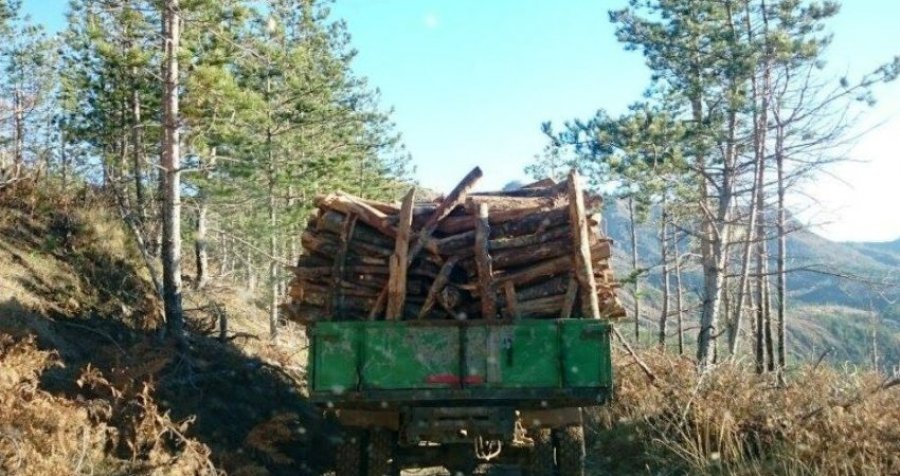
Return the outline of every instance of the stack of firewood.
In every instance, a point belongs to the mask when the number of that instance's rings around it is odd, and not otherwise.
[[[616,285],[609,264],[611,241],[599,235],[599,216],[587,213],[600,206],[600,199],[583,192],[578,175],[574,172],[560,184],[548,179],[512,191],[477,193],[469,192],[483,173],[476,167],[446,197],[432,202],[416,202],[413,188],[399,205],[368,200],[339,192],[317,197],[317,210],[300,238],[304,252],[293,271],[289,302],[282,307],[287,318],[303,323],[319,320],[511,319],[528,318],[617,318],[625,314],[615,295]]]

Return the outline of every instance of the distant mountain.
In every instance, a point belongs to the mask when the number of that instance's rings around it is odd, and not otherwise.
[[[890,264],[900,273],[900,239],[888,242],[844,242],[842,244],[852,248],[880,262]]]
[[[872,328],[877,326],[878,344],[882,362],[899,364],[900,358],[900,306],[889,304],[900,300],[900,239],[890,242],[834,242],[804,229],[788,235],[788,290],[789,338],[798,357],[814,358],[826,351],[832,360],[866,363],[870,361]],[[642,302],[647,311],[643,313],[642,326],[656,329],[661,295],[659,237],[659,213],[654,209],[646,221],[637,227],[637,244],[640,266],[649,269],[642,293]],[[601,227],[615,242],[613,266],[619,276],[626,276],[631,270],[630,226],[627,207],[624,202],[610,201],[605,205]],[[701,294],[702,276],[697,266],[693,265],[682,271],[686,300],[695,307]],[[621,294],[629,309],[632,298],[627,286]],[[690,251],[690,245],[686,239],[680,243],[682,253]],[[770,256],[774,258],[777,243],[773,240],[769,245]],[[696,312],[692,312],[689,319],[696,319]],[[695,321],[685,327],[696,327]],[[769,266],[774,270],[774,259]]]

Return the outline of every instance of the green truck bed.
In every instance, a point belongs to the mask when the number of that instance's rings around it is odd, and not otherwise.
[[[309,387],[312,400],[340,407],[356,407],[453,402],[469,405],[515,402],[520,405],[544,408],[600,404],[609,396],[612,390],[612,373],[610,355],[609,324],[603,321],[583,319],[562,319],[558,320],[522,320],[513,322],[449,321],[319,321],[310,330],[311,339]]]

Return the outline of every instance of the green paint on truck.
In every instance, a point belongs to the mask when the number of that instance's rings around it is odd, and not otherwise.
[[[523,320],[506,323],[437,321],[329,321],[316,323],[312,329],[311,368],[311,390],[314,395],[337,397],[347,392],[432,390],[429,394],[440,398],[440,389],[490,389],[510,391],[534,389],[572,390],[602,388],[606,396],[612,388],[612,373],[610,355],[609,324],[603,321],[583,319]]]

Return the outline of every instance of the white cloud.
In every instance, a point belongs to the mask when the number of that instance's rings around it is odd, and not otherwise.
[[[426,28],[430,29],[434,29],[438,27],[439,21],[437,15],[433,13],[427,13],[424,18],[424,24]]]

